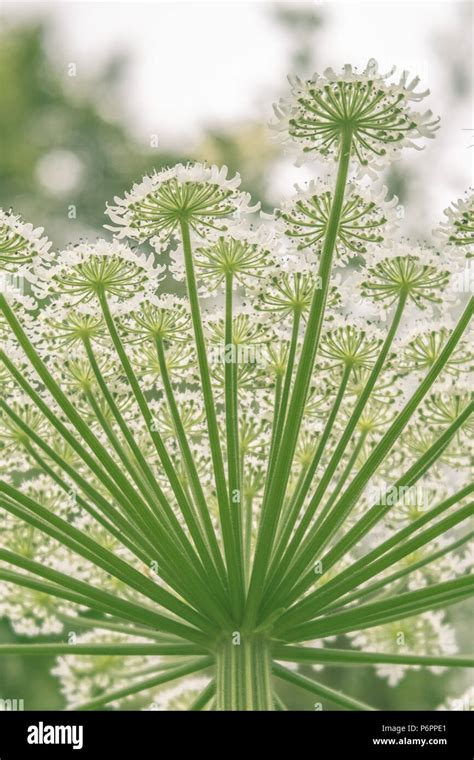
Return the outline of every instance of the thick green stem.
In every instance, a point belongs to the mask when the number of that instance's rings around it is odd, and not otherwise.
[[[474,531],[471,531],[456,541],[452,542],[435,552],[430,553],[422,559],[409,565],[398,571],[384,577],[380,580],[358,589],[352,593],[347,594],[341,599],[325,607],[325,612],[331,612],[339,610],[343,606],[349,604],[355,600],[359,600],[367,596],[377,596],[380,590],[385,597],[389,596],[394,592],[406,590],[403,581],[405,577],[430,564],[452,552],[474,539]],[[396,581],[400,582],[394,587],[393,585]]]
[[[141,412],[148,430],[179,506],[190,532],[202,563],[203,568],[213,569],[212,562],[209,566],[209,552],[203,539],[199,526],[196,522],[194,515],[161,436],[153,424],[153,417],[144,394],[136,377],[135,373],[126,353],[116,328],[114,320],[110,311],[105,293],[100,293],[99,299],[106,324],[130,386]],[[171,524],[179,530],[180,526],[175,513],[163,498],[162,505]]]
[[[426,470],[425,461],[431,465],[442,452],[455,433],[469,417],[474,407],[474,403],[464,409],[459,416],[421,458],[400,478],[391,486],[396,490],[412,486],[422,475]],[[346,533],[322,561],[326,570],[348,551],[353,546],[390,510],[391,506],[376,503],[372,508],[365,512],[362,518],[350,529]],[[344,514],[339,514],[337,522],[331,524],[327,531],[324,530],[331,519],[331,515],[314,537],[308,544],[301,547],[301,558],[296,561],[285,579],[285,584],[296,582],[297,574],[314,562],[314,557],[321,557],[321,551],[328,543],[342,523],[349,510]],[[293,589],[290,595],[285,596],[285,606],[295,600],[309,588],[314,580],[313,572],[309,571]],[[339,503],[343,500],[344,495],[334,509],[335,511]]]
[[[176,401],[167,366],[164,346],[161,338],[156,338],[156,346],[162,380],[168,405],[182,454],[185,466],[190,480],[191,486],[198,508],[206,539],[224,587],[226,583],[225,568],[217,541],[205,496],[200,481],[199,476],[187,438]]]
[[[211,701],[214,697],[216,692],[216,684],[214,678],[197,698],[193,702],[190,706],[188,711],[199,711],[204,709]]]
[[[217,710],[226,711],[270,711],[274,709],[273,693],[271,683],[271,660],[267,640],[257,635],[247,635],[236,632],[227,634],[218,645],[216,653],[216,672]]]
[[[111,702],[161,685],[205,669],[212,665],[212,659],[203,657],[198,660],[193,660],[192,662],[174,669],[166,670],[165,672],[146,680],[109,693],[77,706],[73,709],[80,710],[86,710],[95,709]]]
[[[273,562],[273,556],[277,555],[281,545],[283,532],[287,531],[289,519],[290,521],[295,508],[295,502],[304,484],[309,465],[305,463],[302,466],[292,493],[283,506],[275,538],[275,549],[272,558]]]
[[[330,551],[322,558],[321,562],[326,572],[353,546],[391,509],[391,505],[381,505],[377,502],[372,508],[365,512],[363,516],[353,527],[349,529]],[[469,408],[466,408],[460,416],[433,445],[392,487],[396,489],[413,485],[426,470],[425,462],[432,464],[444,449],[447,441],[451,439],[456,430],[469,415]],[[329,540],[328,535],[321,537],[321,531],[315,535],[315,540],[321,542],[314,549],[314,542],[303,548],[305,566],[309,567],[322,548]],[[314,581],[314,574],[309,570],[306,574],[292,590],[291,596],[286,596],[286,607],[299,597]],[[388,540],[397,543],[409,528],[405,528]],[[441,510],[453,499],[452,504],[458,500],[458,494],[455,495],[439,506]],[[435,508],[428,513],[412,525],[420,524],[424,518],[430,519],[427,515],[434,516]],[[291,581],[292,569],[285,580],[289,585]],[[378,552],[378,547],[373,552]]]
[[[93,540],[85,534],[67,523],[52,512],[2,481],[0,481],[0,493],[4,493],[13,500],[15,496],[19,504],[4,502],[0,501],[0,506],[42,532],[56,539],[77,554],[83,557],[145,596],[198,626],[206,626],[212,631],[212,626],[207,619],[193,610],[166,590],[161,588],[150,579]],[[5,550],[0,548],[0,556],[5,555]],[[35,567],[40,567],[36,562]]]
[[[148,541],[146,533],[139,531],[135,525],[130,523],[126,518],[95,489],[90,485],[89,481],[79,475],[76,469],[65,461],[12,410],[4,401],[0,400],[0,406],[37,447],[47,455],[49,459],[55,463],[93,502],[114,524],[121,531],[120,535],[122,539],[127,536],[143,550],[149,551],[148,560],[154,558],[156,553],[156,547]],[[38,454],[34,452],[29,442],[24,445],[34,458],[38,459]],[[71,486],[65,485],[65,490],[69,492]],[[80,503],[78,495],[76,496],[77,502]],[[51,475],[51,471],[47,471],[54,479],[58,480]]]
[[[244,558],[246,581],[247,585],[250,579],[251,563],[252,532],[253,524],[253,495],[249,495],[244,498],[244,511],[245,515],[244,534]]]
[[[84,338],[83,343],[95,377],[103,395],[129,447],[151,487],[156,490],[156,479],[152,471],[135,440],[133,435],[124,419],[114,398],[102,374],[89,338]]]
[[[100,656],[125,656],[144,655],[187,656],[192,655],[197,656],[209,654],[204,648],[187,644],[111,644],[89,644],[85,645],[64,643],[37,643],[33,644],[0,644],[0,655],[41,656],[77,655]]]
[[[301,317],[301,308],[296,308],[293,313],[293,323],[284,382],[279,407],[277,411],[276,424],[272,432],[272,440],[274,444],[270,455],[267,474],[266,489],[271,481],[271,480],[285,422],[293,374]]]
[[[164,530],[158,521],[153,527],[147,529],[147,524],[144,520],[140,520],[140,524],[143,534],[137,533],[134,524],[130,524],[118,513],[109,506],[103,497],[90,486],[86,480],[77,476],[74,469],[61,460],[50,447],[13,412],[4,402],[0,400],[0,405],[23,431],[54,461],[65,470],[94,501],[106,514],[111,515],[115,523],[124,530],[124,535],[138,536],[138,543],[147,546],[149,540],[157,543],[157,548],[150,547],[152,552],[151,557],[155,559],[163,557],[172,566],[178,565],[172,586],[176,586],[176,578],[182,580],[183,569],[188,565],[186,556],[181,550],[178,544],[170,539],[169,530]],[[57,420],[46,404],[14,368],[6,357],[2,358],[12,373],[37,406],[85,461],[95,473],[96,466],[89,454],[83,450],[76,439],[65,426]],[[110,482],[109,490],[113,495],[117,493],[114,481],[109,479],[104,472],[100,473],[106,484]],[[124,514],[129,517],[134,504],[124,501]],[[195,589],[195,581],[187,576],[186,583],[188,590]],[[209,596],[207,587],[203,587],[204,597],[205,604]],[[131,513],[135,518],[135,510]],[[136,518],[143,513],[137,513]]]
[[[204,401],[219,510],[233,612],[238,621],[243,604],[244,592],[244,571],[242,557],[242,536],[239,532],[240,518],[236,511],[240,509],[240,504],[233,506],[229,501],[215,404],[210,376],[206,345],[203,331],[199,299],[196,282],[189,226],[184,220],[181,224],[181,231],[185,263],[187,288],[191,311],[199,370]]]
[[[125,546],[148,567],[153,558],[153,555],[148,554],[141,549],[138,545],[134,543],[112,523],[101,515],[93,506],[82,498],[79,494],[74,494],[76,504],[87,512],[120,543]],[[25,449],[31,457],[44,472],[55,482],[61,487],[65,494],[69,494],[70,487],[48,464],[34,448],[30,443],[25,443]]]
[[[273,563],[272,571],[269,575],[268,594],[272,593],[284,576],[293,559],[298,551],[307,529],[325,493],[351,439],[359,419],[368,401],[388,355],[401,320],[406,301],[406,295],[401,295],[389,330],[376,362],[339,441],[324,472],[313,496],[291,541],[287,547],[285,553],[278,564]],[[326,513],[326,504],[317,519],[318,524]]]
[[[282,392],[283,380],[281,375],[277,374],[275,381],[275,389],[272,422],[272,430],[269,454],[268,461],[271,462],[273,457],[274,451],[277,446],[277,439],[276,437],[279,415],[281,407]],[[268,477],[270,466],[267,471],[267,475],[265,487],[267,487]]]
[[[371,563],[369,557],[364,557],[353,563],[349,572],[345,571],[338,576],[334,580],[327,583],[320,589],[310,594],[286,613],[284,617],[287,624],[292,625],[313,617],[328,604],[343,597],[345,593],[355,588],[367,580],[377,575],[385,569],[396,565],[400,560],[424,546],[453,527],[470,518],[474,513],[473,504],[469,504],[465,507],[458,510],[448,517],[409,540],[387,552],[381,557]]]
[[[0,293],[0,306],[16,338],[50,394],[97,458],[106,467],[105,472],[79,443],[74,435],[65,427],[39,395],[15,368],[6,356],[0,350],[0,356],[17,381],[51,423],[106,486],[112,495],[128,510],[138,513],[153,535],[153,517],[147,505],[139,496],[114,460],[93,433],[56,382],[27,336],[5,298]],[[179,532],[185,537],[178,522]],[[176,519],[170,507],[171,516]]]
[[[276,676],[304,689],[318,697],[340,706],[347,710],[370,711],[376,709],[371,706],[347,695],[316,682],[311,679],[287,669],[282,666],[275,663],[273,669]]]
[[[258,537],[253,571],[246,605],[245,622],[251,627],[256,621],[269,561],[273,548],[274,537],[285,496],[313,369],[319,341],[329,287],[335,246],[343,204],[351,152],[352,134],[350,130],[342,134],[338,174],[318,273],[322,287],[315,290],[308,318],[305,335],[286,420],[271,482],[269,486],[266,502],[270,508],[263,507],[263,516]]]
[[[225,345],[224,360],[226,433],[228,479],[229,487],[229,502],[232,506],[236,493],[240,498],[240,470],[238,424],[236,401],[237,358],[235,354],[235,347],[233,335],[233,277],[230,272],[226,275],[225,286]],[[235,512],[237,517],[241,516],[238,508]],[[237,530],[241,534],[241,525]],[[236,503],[240,503],[239,497]]]
[[[348,461],[341,474],[329,498],[324,506],[325,511],[328,511],[335,502],[339,494],[343,488],[356,463],[358,457],[362,450],[369,431],[364,429],[360,434],[356,444],[350,456]]]
[[[399,654],[370,652],[329,648],[323,648],[317,649],[308,647],[284,646],[274,647],[273,656],[279,660],[292,662],[340,665],[393,664],[408,665],[460,667],[465,668],[474,666],[474,656],[470,655],[451,656],[441,655],[421,655]]]
[[[344,370],[339,388],[325,426],[320,438],[314,455],[300,488],[297,488],[288,511],[288,517],[285,521],[281,537],[277,544],[269,573],[270,578],[273,570],[277,567],[286,548],[310,487],[331,433],[345,393],[350,374],[352,370],[350,366],[346,366]]]

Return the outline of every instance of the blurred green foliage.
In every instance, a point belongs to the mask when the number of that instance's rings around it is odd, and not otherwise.
[[[121,58],[112,59],[94,78],[71,76],[67,62],[59,67],[49,58],[47,46],[48,28],[45,22],[33,25],[16,25],[4,30],[0,35],[0,142],[2,146],[0,157],[0,206],[14,210],[36,226],[43,226],[56,247],[100,230],[106,220],[104,216],[105,203],[128,188],[146,173],[180,161],[197,160],[227,164],[231,175],[239,170],[246,178],[245,188],[256,197],[263,193],[265,167],[276,152],[269,142],[266,129],[261,125],[243,124],[226,132],[210,129],[192,156],[139,144],[130,135],[121,113],[119,87],[128,62]],[[66,190],[48,188],[41,180],[41,166],[55,161],[55,157],[78,168],[78,179]],[[101,115],[105,104],[114,116],[113,120]],[[75,208],[71,219],[69,208]]]
[[[77,230],[70,227],[67,207],[76,206],[76,225],[81,233],[92,228],[97,230],[102,226],[105,201],[120,192],[152,167],[158,168],[184,158],[137,145],[129,136],[126,127],[100,116],[97,105],[103,93],[114,94],[122,71],[124,61],[114,60],[93,80],[77,81],[65,70],[58,70],[48,56],[46,47],[47,27],[41,23],[33,26],[20,25],[7,28],[0,37],[0,110],[1,114],[0,205],[7,208],[11,206],[33,224],[44,226],[56,244],[64,244],[77,237]],[[65,151],[75,157],[81,169],[79,181],[64,193],[51,193],[42,185],[38,176],[39,162],[54,151]]]

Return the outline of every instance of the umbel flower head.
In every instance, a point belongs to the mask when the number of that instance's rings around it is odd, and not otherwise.
[[[38,281],[34,292],[42,298],[59,293],[63,301],[72,305],[87,302],[103,294],[119,299],[128,299],[140,292],[156,288],[164,271],[164,267],[154,268],[152,257],[144,254],[138,254],[126,245],[118,241],[110,242],[99,239],[95,244],[83,243],[61,251],[49,267],[38,269]]]
[[[187,341],[190,324],[190,318],[186,300],[170,294],[160,295],[153,294],[140,298],[139,303],[133,300],[124,305],[124,313],[121,320],[127,339],[133,343],[161,340],[181,343]]]
[[[386,200],[387,191],[385,187],[374,193],[364,188],[358,187],[356,183],[350,182],[347,186],[339,224],[335,248],[339,260],[343,262],[352,256],[365,254],[370,246],[379,245],[387,241],[395,226],[395,208],[399,200],[394,196],[390,201]],[[324,242],[328,226],[333,194],[333,190],[329,183],[311,181],[306,189],[297,188],[297,195],[286,202],[274,213],[282,221],[284,233],[287,237],[296,243],[299,250],[307,248],[319,250]]]
[[[180,164],[145,177],[141,183],[136,183],[123,199],[115,197],[116,205],[107,207],[106,213],[116,226],[107,226],[119,237],[127,236],[140,241],[155,238],[158,244],[166,242],[180,228],[180,223],[184,222],[201,236],[211,230],[219,232],[225,231],[231,222],[239,219],[242,215],[256,210],[258,206],[250,207],[250,195],[237,190],[240,184],[240,177],[237,173],[232,179],[227,178],[227,167],[195,163],[186,165]]]
[[[438,358],[453,326],[445,319],[449,326],[443,323],[437,325],[437,329],[430,329],[428,324],[414,327],[404,338],[401,355],[397,367],[399,372],[428,371]],[[458,379],[463,373],[470,374],[474,368],[474,355],[467,342],[462,340],[445,365],[445,372],[452,375]]]
[[[268,228],[261,227],[257,230],[252,230],[241,227],[234,227],[230,234],[218,236],[216,240],[204,245],[200,245],[196,248],[195,257],[200,276],[214,287],[218,287],[230,277],[241,285],[254,278],[261,278],[275,255],[275,250],[278,246],[278,241]]]
[[[275,318],[282,319],[291,314],[301,313],[304,317],[310,306],[315,286],[315,278],[308,273],[296,272],[283,272],[278,276],[274,276],[262,291],[260,295],[259,308],[263,311],[271,312]]]
[[[440,226],[436,232],[446,243],[449,249],[455,254],[461,255],[470,258],[474,257],[474,190],[470,189],[464,197],[455,202],[448,208],[444,212],[446,219]]]
[[[381,342],[380,338],[376,335],[373,329],[362,329],[356,324],[344,323],[341,319],[342,324],[332,328],[321,337],[320,355],[329,361],[329,368],[342,365],[352,369],[357,369],[371,367],[377,357]]]
[[[44,230],[41,226],[35,229],[32,224],[24,222],[21,217],[10,212],[6,213],[0,208],[0,274],[3,270],[9,273],[20,274],[28,278],[32,278],[32,265],[40,262],[42,258],[47,258],[51,244],[46,237],[42,237]]]
[[[442,300],[441,293],[449,284],[451,274],[448,266],[430,249],[395,247],[387,255],[374,257],[372,266],[369,266],[365,272],[365,279],[361,285],[363,297],[383,302],[388,306],[395,302],[402,294],[422,310],[428,304],[438,303]]]
[[[44,309],[40,312],[39,317],[43,326],[43,338],[47,340],[54,341],[57,345],[61,344],[68,344],[72,345],[80,343],[85,340],[94,341],[99,341],[104,334],[104,327],[102,318],[77,308],[72,311],[66,308],[61,309],[57,303],[53,302],[51,306]]]
[[[330,68],[326,69],[323,76],[315,73],[310,80],[290,79],[292,88],[290,97],[279,102],[274,108],[278,121],[274,128],[286,142],[301,147],[304,153],[337,158],[340,152],[343,137],[351,135],[351,154],[363,166],[369,165],[378,168],[384,163],[396,157],[404,146],[417,147],[415,142],[421,138],[432,138],[437,128],[438,119],[434,119],[431,112],[420,113],[412,109],[412,104],[421,101],[430,91],[414,92],[420,78],[409,79],[408,72],[403,72],[399,80],[394,82],[388,81],[395,72],[395,68],[385,74],[379,73],[377,62],[371,59],[362,73],[349,65],[344,66],[343,72],[339,75]]]

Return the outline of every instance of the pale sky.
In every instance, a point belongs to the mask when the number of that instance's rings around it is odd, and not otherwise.
[[[185,0],[138,2],[86,2],[82,1],[26,2],[3,2],[3,15],[9,20],[46,15],[52,21],[51,54],[70,88],[80,84],[80,76],[88,76],[117,50],[130,54],[131,63],[123,93],[123,104],[129,123],[139,140],[146,142],[156,133],[164,146],[180,143],[190,155],[195,139],[206,126],[242,121],[249,118],[266,122],[271,116],[271,102],[287,92],[288,38],[271,18],[268,1]],[[337,68],[348,61],[362,68],[369,58],[376,58],[383,69],[395,64],[421,75],[423,88],[428,85],[432,92],[425,105],[443,118],[439,138],[416,158],[426,204],[437,214],[453,198],[458,197],[473,180],[472,165],[473,150],[467,147],[474,142],[472,100],[459,101],[452,99],[450,73],[454,60],[468,72],[473,69],[473,49],[467,4],[462,18],[458,4],[450,0],[436,2],[392,0],[370,2],[328,0],[316,3],[326,21],[317,37],[316,60]],[[77,79],[66,80],[68,63],[77,65]],[[436,168],[437,179],[430,179]]]

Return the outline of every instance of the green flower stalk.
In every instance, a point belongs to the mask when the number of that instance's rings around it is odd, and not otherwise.
[[[469,331],[474,305],[453,286],[469,254],[472,232],[471,197],[450,208],[435,245],[396,243],[397,199],[359,179],[361,173],[375,174],[406,147],[433,136],[438,122],[413,108],[424,97],[405,73],[394,82],[371,62],[361,74],[350,67],[293,83],[290,98],[277,106],[277,131],[285,144],[336,168],[288,197],[259,227],[249,197],[224,168],[199,164],[180,165],[149,175],[106,209],[113,237],[51,253],[49,240],[13,214],[0,212],[0,527],[0,612],[30,643],[0,645],[0,655],[57,655],[55,669],[68,707],[158,710],[283,710],[280,683],[287,682],[328,705],[350,710],[378,709],[325,684],[324,667],[370,666],[395,689],[408,669],[427,668],[433,673],[474,666],[474,655],[459,654],[451,608],[473,596],[469,557],[473,486],[469,479],[473,431]],[[185,296],[165,292],[164,276],[174,276]],[[161,262],[171,247],[169,269]]]

